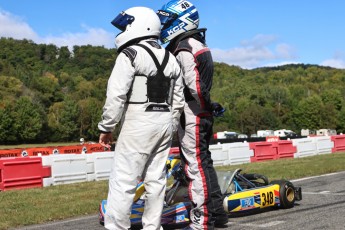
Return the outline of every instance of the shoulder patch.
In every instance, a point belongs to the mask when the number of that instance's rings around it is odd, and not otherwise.
[[[137,54],[137,52],[134,48],[129,47],[125,48],[122,52],[132,61],[130,62],[133,62]]]

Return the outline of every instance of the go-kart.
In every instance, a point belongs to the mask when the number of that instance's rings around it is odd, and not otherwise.
[[[294,207],[295,201],[302,200],[302,191],[301,187],[296,187],[290,182],[286,180],[278,180],[269,182],[267,178],[263,175],[257,174],[243,174],[241,169],[236,169],[235,171],[217,172],[218,180],[223,196],[223,206],[225,211],[230,215],[234,213],[242,213],[269,207],[277,207],[286,209]],[[169,226],[183,225],[189,223],[189,212],[191,207],[191,203],[188,198],[188,190],[186,177],[180,163],[180,157],[176,155],[170,155],[167,161],[167,174],[168,184],[172,184],[167,189],[165,198],[165,202],[161,221],[162,225]],[[132,208],[131,216],[130,216],[132,227],[140,227],[145,201],[141,198],[145,191],[143,183],[138,184]],[[106,205],[107,201],[103,200],[99,207],[99,222],[104,225],[104,215],[106,212]]]

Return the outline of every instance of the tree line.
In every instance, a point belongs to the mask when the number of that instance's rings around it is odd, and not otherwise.
[[[87,140],[97,141],[99,135],[97,125],[101,118],[102,108],[106,94],[107,81],[113,67],[117,54],[116,49],[109,49],[98,46],[74,46],[72,51],[65,47],[60,47],[50,44],[36,44],[29,40],[17,40],[9,38],[0,38],[0,144],[40,143],[47,142],[76,141],[81,137]],[[215,120],[214,131],[236,131],[240,133],[250,134],[262,129],[290,129],[298,132],[303,128],[315,129],[326,128],[335,129],[339,132],[345,132],[345,108],[344,104],[345,88],[345,70],[313,65],[300,64],[248,70],[222,63],[215,63],[215,68],[212,92],[212,100],[220,103],[227,109],[224,116]]]

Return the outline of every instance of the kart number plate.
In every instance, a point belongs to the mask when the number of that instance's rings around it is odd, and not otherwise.
[[[254,197],[248,197],[250,198],[241,199],[240,202],[241,200],[241,205],[242,209],[246,209],[251,208],[254,206]]]
[[[183,215],[179,215],[177,216],[176,217],[176,223],[184,222],[185,220],[185,216]]]
[[[272,191],[267,191],[269,192],[264,192],[261,194],[261,198],[262,206],[270,206],[274,204],[274,199],[275,197]]]

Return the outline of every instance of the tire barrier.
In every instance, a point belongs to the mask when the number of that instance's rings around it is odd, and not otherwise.
[[[0,191],[5,191],[15,189],[22,189],[39,187],[43,187],[43,179],[51,176],[51,166],[42,166],[42,158],[38,157],[17,157],[19,158],[14,158],[0,159]]]

